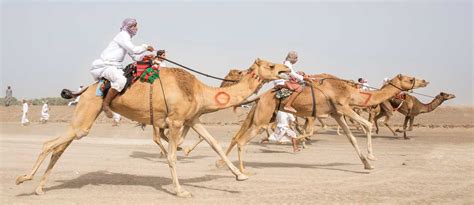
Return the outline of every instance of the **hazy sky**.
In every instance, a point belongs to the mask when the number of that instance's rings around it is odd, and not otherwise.
[[[190,2],[154,2],[72,1],[1,1],[1,79],[2,97],[7,85],[11,85],[17,98],[57,97],[62,88],[77,88],[80,84],[87,85],[93,82],[89,73],[90,65],[118,32],[123,18],[135,17],[139,24],[138,35],[132,39],[135,44],[146,43],[168,51],[168,58],[210,74],[223,77],[230,68],[248,68],[257,57],[281,63],[289,50],[297,50],[300,60],[294,68],[313,74],[325,72],[347,79],[367,78],[371,86],[379,87],[384,77],[392,77],[399,73],[426,79],[432,83],[427,87],[416,91],[434,96],[442,91],[456,94],[457,98],[448,103],[473,105],[473,5],[471,1],[377,1],[363,2],[359,1],[317,2],[248,2],[229,1],[217,3],[208,1]],[[217,86],[218,81],[198,76],[204,83]],[[419,96],[425,103],[431,99]]]

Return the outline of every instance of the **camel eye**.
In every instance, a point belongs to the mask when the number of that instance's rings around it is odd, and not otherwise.
[[[270,67],[272,70],[275,68],[275,64],[271,64]]]

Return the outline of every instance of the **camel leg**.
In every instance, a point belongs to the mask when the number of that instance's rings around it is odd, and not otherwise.
[[[199,140],[194,143],[191,147],[188,147],[184,149],[184,153],[185,157],[189,156],[190,152],[194,150],[197,146],[198,145],[203,141],[205,140],[200,136],[199,135]]]
[[[326,124],[322,119],[318,117],[317,119],[320,123],[322,127],[321,130],[323,131],[327,129],[327,125]]]
[[[379,113],[379,114],[375,116],[373,120],[376,128],[375,132],[376,132],[377,135],[379,132],[378,120],[383,116],[383,113]]]
[[[244,173],[248,173],[245,169],[243,161],[243,157],[245,145],[254,137],[258,135],[259,128],[258,130],[255,126],[251,126],[245,133],[236,140],[236,143],[238,147],[238,153],[239,167],[240,171]]]
[[[391,127],[388,122],[389,122],[390,118],[390,116],[388,115],[386,115],[383,123],[384,123],[385,126],[392,132],[394,136],[397,136],[397,134]]]
[[[413,127],[414,119],[415,116],[411,116],[410,119],[408,131],[413,131]]]
[[[45,172],[40,181],[39,186],[36,188],[35,193],[39,195],[44,194],[43,188],[46,183],[48,177],[51,173],[51,171],[54,166],[58,160],[64,152],[66,148],[70,145],[73,140],[73,139],[70,140],[62,144],[53,150],[53,152],[48,166]]]
[[[17,177],[16,182],[17,185],[29,180],[31,180],[46,157],[52,152],[53,152],[52,156],[47,169],[41,180],[39,185],[36,189],[36,194],[44,194],[43,188],[51,171],[55,164],[69,144],[75,139],[79,139],[87,135],[94,122],[101,111],[102,107],[102,99],[95,96],[93,89],[88,93],[84,93],[75,110],[74,116],[66,134],[44,143],[42,150],[37,159],[31,171],[28,175],[24,175]]]
[[[341,128],[338,124],[337,131],[337,135],[341,135],[340,128]]]
[[[42,151],[38,157],[30,173],[26,175],[19,176],[16,180],[16,184],[18,185],[26,181],[32,180],[37,171],[44,160],[49,154],[51,152],[55,150],[58,146],[62,145],[62,144],[74,139],[74,134],[71,130],[67,135],[50,140],[44,143],[42,150]]]
[[[361,152],[358,146],[356,138],[354,137],[347,124],[342,115],[338,114],[334,114],[333,117],[342,128],[344,131],[349,140],[355,149],[357,154],[361,160],[364,165],[364,168],[370,170],[374,168],[374,167],[370,165],[370,164],[366,158]]]
[[[182,131],[183,126],[181,122],[175,121],[171,121],[173,122],[167,123],[170,125],[169,130],[168,153],[167,157],[168,163],[170,170],[176,194],[179,197],[189,197],[193,196],[187,191],[182,188],[179,182],[176,170],[176,165],[177,157],[176,155],[178,143],[180,139]]]
[[[406,130],[408,122],[410,119],[410,117],[409,116],[405,116],[405,118],[403,126],[403,130],[396,129],[398,130],[395,131],[399,132],[403,132],[404,136],[404,139],[408,139],[410,138],[406,136]]]
[[[153,141],[160,147],[161,155],[167,157],[167,152],[165,148],[161,142],[161,134],[159,134],[164,132],[163,129],[159,128],[160,127],[153,126]]]
[[[376,160],[375,156],[373,155],[371,131],[372,130],[372,126],[371,122],[368,121],[359,115],[354,111],[351,109],[346,109],[346,113],[345,114],[353,120],[357,122],[365,132],[365,133],[367,137],[367,144],[368,154],[367,158],[371,160]]]
[[[248,179],[248,177],[240,172],[232,163],[228,158],[217,141],[210,134],[204,127],[201,123],[194,123],[192,127],[196,132],[202,136],[206,141],[214,150],[221,158],[236,177],[237,181],[242,181]]]

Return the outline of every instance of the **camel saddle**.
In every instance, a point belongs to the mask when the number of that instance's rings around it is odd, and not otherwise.
[[[142,61],[138,61],[130,64],[126,66],[123,70],[124,74],[123,74],[127,81],[123,89],[120,93],[122,96],[130,86],[139,79],[143,82],[147,82],[152,83],[159,77],[159,65],[152,65],[152,61],[148,58],[144,58]],[[111,87],[110,81],[104,78],[99,81],[99,85],[96,92],[97,96],[101,96],[105,97]]]

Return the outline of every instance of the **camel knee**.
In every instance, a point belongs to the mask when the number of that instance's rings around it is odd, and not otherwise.
[[[75,134],[74,132],[75,138],[76,140],[80,140],[82,138],[88,135],[89,131],[90,130],[77,129],[79,130],[76,130]]]

